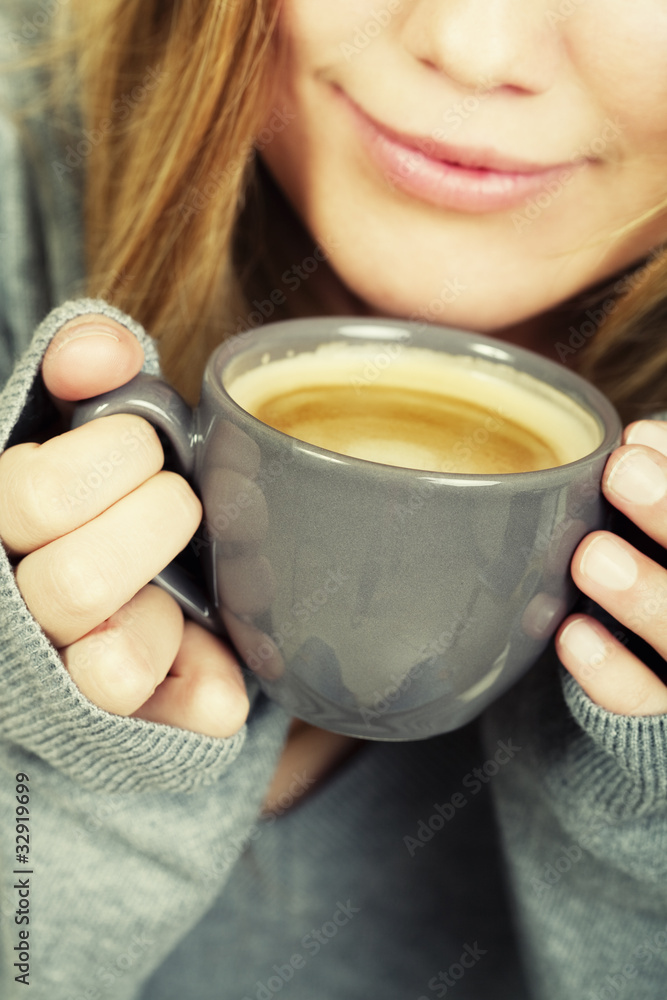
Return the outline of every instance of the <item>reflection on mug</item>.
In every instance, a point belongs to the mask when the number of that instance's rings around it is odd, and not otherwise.
[[[269,636],[250,623],[242,620],[230,611],[223,608],[220,613],[224,624],[235,647],[248,667],[259,676],[268,681],[275,681],[282,677],[285,671],[285,662],[276,645]]]
[[[260,449],[250,437],[228,421],[220,421],[211,434],[207,451],[212,460],[224,455],[224,465],[214,460],[204,464],[201,473],[201,490],[204,506],[204,523],[203,538],[212,548],[212,563],[215,567],[214,586],[220,607],[238,616],[258,614],[270,607],[276,593],[276,580],[268,559],[258,551],[269,529],[268,510],[265,497],[257,482],[261,465]]]
[[[541,591],[533,597],[527,606],[522,616],[521,625],[525,634],[531,638],[538,640],[546,640],[555,632],[557,627],[566,615],[567,609],[567,602],[561,597],[557,597]]]

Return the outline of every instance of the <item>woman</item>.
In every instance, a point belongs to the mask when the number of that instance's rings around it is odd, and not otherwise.
[[[662,997],[667,943],[667,903],[663,889],[666,767],[662,545],[667,439],[665,424],[637,419],[664,409],[662,348],[665,132],[661,113],[667,20],[658,0],[554,3],[531,0],[392,0],[384,5],[287,0],[283,5],[106,2],[92,9],[70,2],[64,21],[77,72],[68,96],[84,120],[42,117],[3,127],[3,228],[11,249],[2,262],[6,354],[24,345],[48,307],[74,299],[47,318],[3,393],[0,534],[7,551],[2,580],[7,636],[2,674],[6,812],[15,816],[14,773],[29,787],[36,867],[13,851],[14,823],[5,833],[13,865],[34,880],[34,924],[5,927],[3,985],[12,997],[28,976],[36,996],[93,997],[447,996],[479,998]],[[198,502],[181,478],[163,471],[160,442],[141,420],[119,416],[53,438],[53,400],[70,402],[122,384],[157,356],[135,319],[156,338],[163,371],[193,398],[207,354],[221,337],[270,318],[317,313],[413,316],[496,334],[580,368],[615,400],[631,427],[607,466],[604,489],[613,506],[656,542],[656,562],[611,531],[585,538],[572,561],[575,583],[611,617],[608,627],[579,612],[562,626],[554,648],[568,675],[548,656],[474,727],[421,744],[366,746],[293,724],[242,680],[232,654],[194,625],[149,581],[188,541],[201,515]],[[42,18],[20,6],[4,37],[19,50],[41,28]],[[34,78],[11,77],[8,97],[19,106],[36,95]],[[86,474],[118,455],[99,489],[85,491]],[[19,915],[15,882],[5,880],[5,913]],[[85,263],[76,221],[85,177]],[[465,800],[453,822],[442,819],[457,792]],[[78,298],[83,272],[93,303]]]

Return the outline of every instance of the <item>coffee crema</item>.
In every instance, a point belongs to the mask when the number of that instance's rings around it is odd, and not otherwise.
[[[316,350],[274,360],[265,355],[262,364],[230,380],[227,391],[239,405],[266,424],[301,441],[354,458],[411,469],[470,474],[498,474],[534,471],[566,464],[592,452],[601,442],[601,432],[593,416],[563,393],[537,379],[500,362],[400,344],[350,344],[346,342],[323,345]]]

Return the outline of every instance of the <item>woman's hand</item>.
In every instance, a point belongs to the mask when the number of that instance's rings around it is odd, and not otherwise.
[[[577,549],[572,562],[572,575],[577,586],[621,623],[646,641],[663,657],[667,657],[667,571],[611,532],[599,531],[586,536]],[[565,620],[556,637],[556,649],[563,664],[597,704],[614,713],[635,716],[667,713],[667,687],[655,674],[599,623],[587,616],[576,614]],[[644,420],[630,425],[625,431],[622,445],[610,456],[603,478],[603,490],[608,500],[647,534],[667,547],[667,423]]]
[[[199,626],[184,620],[178,603],[150,582],[187,544],[201,520],[201,504],[183,477],[162,470],[163,452],[156,433],[146,421],[133,415],[115,415],[97,420],[40,444],[21,444],[0,455],[0,539],[16,563],[16,582],[30,611],[61,654],[64,663],[81,692],[100,708],[119,715],[139,717],[216,737],[228,737],[240,729],[247,715],[248,701],[240,670],[228,647]],[[140,371],[144,353],[135,338],[121,326],[103,317],[84,316],[66,325],[50,345],[41,368],[45,385],[57,402],[83,399],[122,385]]]

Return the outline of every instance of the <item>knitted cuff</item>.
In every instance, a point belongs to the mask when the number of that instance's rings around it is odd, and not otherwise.
[[[231,739],[216,739],[171,727],[108,714],[89,702],[74,685],[59,656],[29,612],[17,588],[10,562],[0,547],[0,633],[4,637],[0,657],[0,727],[4,738],[35,754],[86,787],[111,791],[137,791],[149,788],[188,791],[215,781],[237,757],[247,736],[245,727]],[[54,335],[67,321],[88,313],[100,313],[124,325],[140,342],[146,354],[145,372],[159,374],[156,347],[138,323],[103,301],[83,299],[66,303],[46,316],[0,397],[0,450],[14,437],[16,428],[45,397],[39,374],[43,354]]]

